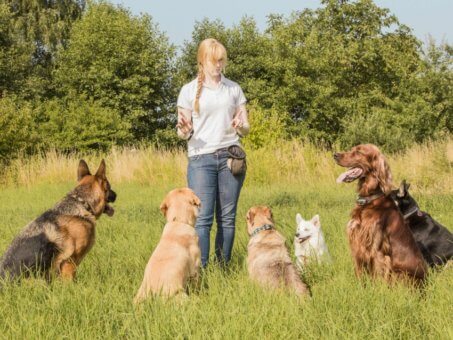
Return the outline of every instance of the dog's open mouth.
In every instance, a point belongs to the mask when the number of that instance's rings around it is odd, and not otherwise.
[[[104,211],[104,213],[108,215],[109,217],[113,216],[114,212],[114,210],[109,204],[105,204]]]
[[[345,182],[347,183],[351,182],[355,180],[361,176],[363,172],[363,169],[359,167],[353,167],[348,170],[340,175],[337,179],[336,182],[339,183]]]
[[[303,243],[308,240],[311,236],[312,235],[307,235],[309,236],[302,237],[298,237],[297,239],[299,243]]]

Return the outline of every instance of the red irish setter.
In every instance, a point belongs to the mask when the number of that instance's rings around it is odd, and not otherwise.
[[[392,176],[388,165],[384,157],[376,146],[371,144],[364,144],[353,147],[349,152],[334,153],[334,158],[338,165],[349,168],[349,170],[339,176],[336,182],[351,182],[358,179],[358,197],[356,205],[352,212],[347,231],[352,255],[354,260],[356,275],[360,277],[364,271],[374,277],[382,277],[388,282],[397,279],[409,279],[418,284],[424,281],[427,270],[426,265],[410,230],[394,202],[389,196],[392,188]]]

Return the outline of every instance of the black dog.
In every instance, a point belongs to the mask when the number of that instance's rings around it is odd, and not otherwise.
[[[408,191],[410,185],[403,180],[399,189],[391,191],[391,196],[398,207],[411,230],[426,262],[432,267],[438,265],[443,265],[449,260],[453,258],[453,235],[450,231],[435,220],[427,213],[420,210],[417,203]]]

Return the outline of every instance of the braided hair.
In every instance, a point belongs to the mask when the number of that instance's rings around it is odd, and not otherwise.
[[[226,65],[227,57],[227,53],[225,48],[217,39],[209,38],[202,41],[199,46],[197,56],[198,68],[196,97],[195,98],[193,115],[196,116],[200,114],[200,109],[199,100],[201,96],[202,88],[203,83],[205,79],[205,75],[203,67],[207,62],[209,60],[216,62],[221,59],[222,59]]]

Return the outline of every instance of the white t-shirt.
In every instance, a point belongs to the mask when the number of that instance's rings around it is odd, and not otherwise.
[[[228,79],[221,75],[221,80],[218,88],[214,89],[203,84],[199,101],[200,113],[193,115],[197,86],[197,78],[183,86],[178,97],[177,106],[192,111],[193,126],[194,132],[188,143],[188,157],[196,155],[212,153],[221,148],[227,147],[231,145],[239,145],[239,137],[231,124],[237,108],[241,105],[246,103],[246,99],[240,86],[236,83]]]

